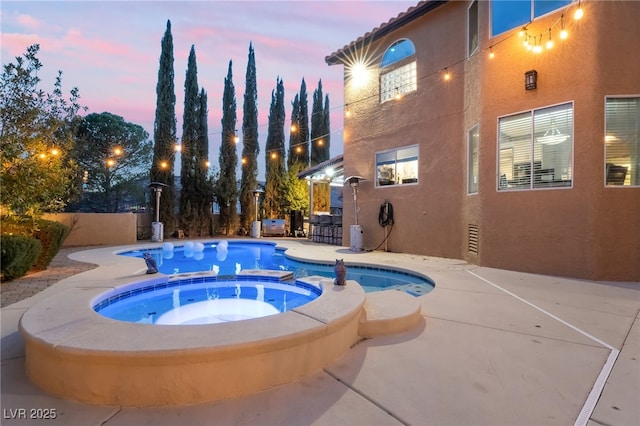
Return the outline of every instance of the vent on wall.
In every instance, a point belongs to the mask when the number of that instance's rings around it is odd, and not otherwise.
[[[468,252],[476,255],[478,254],[479,240],[479,226],[470,224],[468,226]]]

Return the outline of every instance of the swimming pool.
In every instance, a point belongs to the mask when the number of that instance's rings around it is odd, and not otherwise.
[[[98,264],[98,268],[85,272],[70,283],[69,291],[54,293],[31,306],[20,318],[20,331],[25,347],[25,370],[31,381],[47,392],[63,398],[92,404],[134,407],[150,406],[187,405],[234,398],[279,386],[317,373],[340,358],[362,339],[406,331],[424,322],[421,300],[404,292],[386,291],[366,293],[360,285],[335,286],[333,278],[310,276],[295,280],[323,290],[317,299],[279,314],[244,320],[202,324],[146,324],[113,320],[97,313],[92,308],[109,297],[136,293],[149,286],[165,287],[175,280],[215,277],[220,280],[234,280],[211,272],[145,275],[144,261],[139,258],[118,256],[120,252],[140,248],[130,247],[115,250],[105,247],[81,252],[81,259]],[[292,272],[279,270],[247,270],[236,275],[235,279],[260,280],[267,277],[285,281],[292,281]],[[302,260],[309,259],[293,245],[290,255]]]
[[[194,324],[211,324],[257,318],[281,313],[301,306],[317,298],[322,292],[320,288],[300,281],[286,283],[277,278],[262,277],[258,279],[251,277],[232,277],[235,279],[220,279],[215,276],[199,277],[170,280],[166,282],[145,283],[113,294],[107,293],[96,301],[93,309],[102,315],[115,320],[147,324],[179,325]]]
[[[149,252],[157,263],[159,272],[169,275],[175,275],[193,272],[212,271],[220,276],[234,276],[241,270],[252,269],[292,271],[295,279],[315,275],[331,278],[335,277],[333,265],[299,261],[288,258],[285,254],[285,249],[278,248],[274,242],[249,242],[220,240],[202,242],[186,242],[181,245],[166,242],[160,247],[122,252],[119,255],[142,258],[145,252]],[[357,281],[366,292],[394,289],[406,292],[414,296],[426,294],[434,288],[434,283],[426,277],[394,269],[372,266],[348,265],[346,279]]]

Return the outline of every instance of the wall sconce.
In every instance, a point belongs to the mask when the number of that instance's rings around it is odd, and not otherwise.
[[[525,89],[528,90],[535,90],[537,87],[537,71],[535,70],[530,70],[525,73]]]

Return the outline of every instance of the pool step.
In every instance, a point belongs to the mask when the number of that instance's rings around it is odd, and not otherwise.
[[[392,290],[368,293],[367,292],[364,310],[359,322],[358,334],[363,337],[373,337],[397,333],[406,331],[420,324],[422,320],[422,316],[420,299],[402,291]]]

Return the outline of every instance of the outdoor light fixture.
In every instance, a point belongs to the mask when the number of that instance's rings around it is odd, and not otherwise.
[[[537,87],[537,71],[535,70],[530,70],[525,73],[525,89],[528,90],[535,90]]]
[[[257,223],[258,219],[258,204],[260,196],[264,191],[258,188],[253,191],[253,194],[255,198],[255,210],[256,216],[255,220]]]
[[[155,191],[156,199],[156,219],[154,223],[152,223],[152,241],[156,242],[163,241],[163,224],[159,221],[159,217],[160,199],[163,188],[167,187],[169,186],[165,184],[160,182],[152,182],[147,186]]]
[[[350,67],[350,75],[354,85],[357,89],[365,86],[368,82],[370,78],[369,71],[366,64],[362,62],[359,62],[354,64],[354,65]]]
[[[351,176],[347,178],[346,177],[345,182],[351,186],[353,195],[354,203],[355,225],[358,225],[358,218],[357,195],[357,189],[359,185],[360,181],[367,180],[360,176]]]
[[[362,227],[358,223],[357,189],[361,181],[366,180],[366,179],[360,176],[351,176],[345,179],[345,183],[347,183],[351,186],[353,195],[354,203],[355,224],[350,226],[350,250],[359,252],[363,250],[363,246]]]
[[[578,0],[578,7],[575,11],[574,15],[574,19],[577,20],[581,19],[584,15],[584,12],[581,6],[581,2],[582,1]]]

